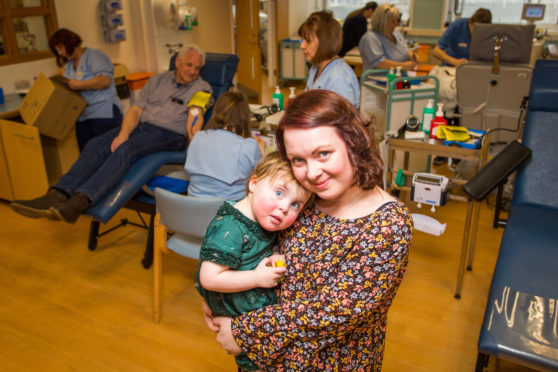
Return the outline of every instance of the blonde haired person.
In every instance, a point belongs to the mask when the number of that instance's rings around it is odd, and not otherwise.
[[[411,70],[416,67],[418,60],[416,54],[408,49],[406,41],[400,32],[397,28],[400,18],[400,13],[394,5],[386,4],[382,4],[376,8],[371,19],[371,30],[364,34],[359,43],[359,48],[363,63],[363,70],[373,69],[377,68],[384,69],[395,68],[399,66],[405,70]]]
[[[200,252],[200,263],[196,276],[196,288],[204,300],[203,306],[205,314],[210,312],[215,316],[237,316],[276,303],[277,299],[275,289],[286,268],[275,263],[280,260],[284,263],[284,256],[273,253],[273,248],[276,244],[277,233],[292,225],[311,197],[312,193],[304,188],[295,178],[291,170],[289,161],[282,159],[278,152],[266,155],[258,164],[248,182],[246,197],[237,202],[228,201],[223,204],[210,224],[205,235]],[[254,370],[259,369],[245,354],[240,354],[235,357],[239,367],[245,370]]]

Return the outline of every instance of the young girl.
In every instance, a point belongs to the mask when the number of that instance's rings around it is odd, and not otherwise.
[[[278,261],[284,261],[283,257],[273,253],[277,232],[291,225],[312,195],[295,180],[288,162],[281,159],[278,153],[271,153],[257,164],[247,186],[247,194],[245,198],[235,203],[230,201],[225,202],[207,229],[200,252],[200,264],[196,277],[196,288],[205,300],[204,308],[208,305],[214,315],[223,316],[236,316],[272,304],[276,303],[275,287],[285,271]],[[254,370],[258,367],[244,355],[240,354],[236,357],[237,365],[246,370]]]

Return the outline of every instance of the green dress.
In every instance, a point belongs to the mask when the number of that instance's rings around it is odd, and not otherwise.
[[[196,288],[216,316],[237,316],[276,303],[277,299],[274,288],[256,288],[245,291],[233,293],[222,293],[207,290],[202,287],[199,278],[200,269],[202,261],[209,261],[226,266],[237,271],[254,269],[264,258],[272,255],[277,236],[276,232],[269,232],[261,228],[259,224],[248,218],[233,206],[236,202],[226,201],[219,209],[216,216],[209,225],[203,240],[200,253],[200,264],[196,273],[195,284]],[[236,364],[241,368],[248,371],[257,370],[258,366],[243,353],[235,357]]]
[[[203,240],[200,253],[200,263],[196,275],[195,284],[197,289],[216,316],[237,316],[271,304],[275,304],[277,300],[274,288],[256,288],[245,291],[233,293],[223,293],[206,290],[201,285],[199,279],[199,270],[203,261],[209,261],[229,267],[233,270],[240,271],[254,269],[260,263],[262,259],[271,255],[273,246],[276,242],[277,233],[263,230],[258,223],[248,218],[234,207],[235,202],[227,201],[219,209],[216,216],[209,225]]]

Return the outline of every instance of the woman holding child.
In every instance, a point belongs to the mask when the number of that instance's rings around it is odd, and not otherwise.
[[[283,278],[277,303],[236,317],[214,317],[208,307],[204,306],[207,326],[215,332],[224,349],[233,354],[244,353],[261,368],[267,370],[353,370],[358,369],[381,370],[388,311],[406,268],[413,229],[410,213],[403,203],[380,188],[383,166],[369,128],[370,123],[363,120],[353,105],[335,93],[324,90],[310,90],[300,94],[290,102],[277,131],[277,141],[282,156],[289,160],[295,178],[309,191],[315,193],[316,200],[301,213],[293,225],[280,234],[280,244],[285,258],[287,270]]]

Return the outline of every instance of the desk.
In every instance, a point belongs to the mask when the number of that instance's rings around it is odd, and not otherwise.
[[[18,109],[20,104],[23,99],[24,98],[17,93],[14,93],[5,95],[5,100],[3,104],[0,104],[0,119],[11,119],[20,115]]]
[[[480,168],[486,164],[490,140],[486,137],[481,149],[465,149],[460,147],[444,146],[441,142],[434,144],[418,141],[414,141],[401,139],[389,138],[386,143],[388,156],[386,165],[387,179],[386,188],[388,192],[394,189],[410,192],[411,186],[399,186],[395,184],[394,179],[398,169],[394,169],[394,155],[395,151],[402,151],[404,154],[403,174],[411,177],[416,172],[408,171],[408,159],[410,153],[418,153],[430,155],[433,157],[440,156],[457,159],[470,160],[475,163],[474,170],[474,175],[478,172]],[[456,287],[455,292],[455,298],[460,298],[467,254],[469,252],[469,260],[466,268],[471,271],[480,209],[480,203],[472,200],[464,196],[455,195],[448,192],[447,199],[462,201],[467,203],[467,210],[459,263]],[[450,182],[454,185],[462,186],[468,181],[460,179],[450,178]]]
[[[355,75],[356,75],[359,80],[362,74],[362,58],[358,55],[348,55],[348,54],[343,57],[344,61],[350,66],[354,69]]]

